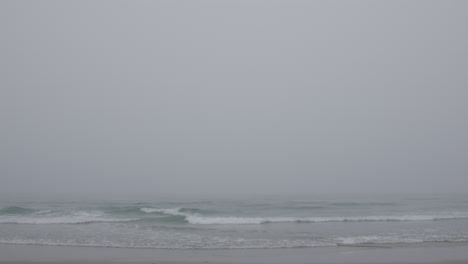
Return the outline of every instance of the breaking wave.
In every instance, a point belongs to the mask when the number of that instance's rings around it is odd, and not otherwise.
[[[335,222],[363,222],[367,221],[371,222],[382,221],[430,221],[468,218],[468,212],[440,212],[436,214],[375,215],[359,216],[333,216],[329,217],[325,216],[301,217],[289,216],[285,212],[285,216],[274,216],[270,217],[256,216],[246,216],[224,215],[217,211],[197,208],[171,208],[131,207],[114,207],[91,210],[63,211],[38,210],[20,207],[11,206],[0,209],[0,223],[17,224],[83,224],[105,222],[157,222],[171,224],[215,225],[269,224],[270,223],[312,223]]]
[[[141,208],[141,211],[148,213],[157,213],[176,216],[184,216],[187,223],[194,224],[256,224],[279,223],[293,222],[300,223],[310,223],[333,222],[352,222],[375,221],[426,221],[443,220],[468,218],[468,213],[459,213],[455,212],[450,214],[440,215],[407,215],[385,216],[370,216],[348,217],[236,217],[232,216],[226,217],[211,217],[203,216],[200,214],[191,214],[186,212],[181,208],[156,209],[154,208]]]
[[[72,246],[200,249],[217,248],[285,248],[331,246],[399,247],[398,243],[454,242],[468,243],[468,233],[466,229],[468,218],[468,196],[465,200],[406,201],[401,199],[391,200],[316,200],[312,201],[300,200],[209,201],[185,202],[181,201],[113,202],[43,202],[39,201],[15,202],[11,201],[0,203],[0,243],[13,244],[27,244]]]
[[[424,221],[443,220],[464,218],[468,218],[468,216],[440,216],[418,215],[409,215],[407,216],[378,216],[356,217],[312,217],[308,218],[294,217],[260,217],[256,218],[254,217],[250,218],[230,217],[207,217],[187,216],[187,221],[192,224],[255,224],[278,223],[286,222],[307,223],[336,222],[352,222],[375,221]]]
[[[113,218],[103,213],[98,211],[94,212],[79,211],[66,214],[60,214],[54,213],[50,214],[21,216],[12,216],[6,215],[0,217],[0,223],[5,224],[83,224],[101,222],[120,222],[133,221],[138,219],[126,218]]]
[[[6,207],[1,209],[0,211],[0,215],[21,214],[27,214],[35,212],[36,210],[29,208],[20,207],[16,206],[9,206],[11,207]]]

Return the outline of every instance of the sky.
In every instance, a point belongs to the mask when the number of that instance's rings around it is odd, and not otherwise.
[[[406,192],[423,193],[466,192],[468,179],[468,1],[379,1],[216,0],[98,1],[25,1],[3,0],[0,6],[0,193],[8,195],[74,195],[112,197],[128,197],[140,195],[271,195]]]

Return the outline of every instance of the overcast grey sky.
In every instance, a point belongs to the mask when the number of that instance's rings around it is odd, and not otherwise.
[[[206,194],[293,194],[357,192],[465,192],[468,185],[468,1],[378,1],[268,1],[223,1],[25,1],[1,0],[0,5],[0,189],[2,194],[102,194],[106,196]]]

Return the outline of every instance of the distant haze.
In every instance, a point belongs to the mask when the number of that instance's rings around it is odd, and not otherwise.
[[[468,1],[293,1],[243,1],[177,1],[28,1],[2,0],[0,4],[0,193],[7,195],[73,195],[109,197],[127,197],[143,195],[281,195],[327,193],[413,192],[418,193],[449,192],[466,192],[468,183]]]

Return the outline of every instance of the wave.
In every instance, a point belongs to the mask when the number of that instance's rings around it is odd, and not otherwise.
[[[197,214],[210,215],[220,213],[219,211],[213,210],[204,209],[194,208],[180,208],[179,211],[183,213]]]
[[[141,208],[140,210],[145,213],[157,213],[171,215],[182,215],[184,216],[187,215],[181,212],[180,213],[181,208],[173,208],[165,209],[147,208]]]
[[[392,206],[397,205],[397,203],[391,202],[333,202],[328,204],[332,206],[347,207],[368,206]]]
[[[14,214],[27,214],[32,213],[36,211],[35,209],[21,207],[15,206],[9,206],[11,207],[6,207],[1,209],[0,211],[0,215],[7,214],[7,215]]]
[[[373,235],[367,236],[340,237],[327,239],[326,241],[308,240],[283,239],[279,240],[263,239],[223,238],[217,238],[215,243],[197,243],[194,246],[194,240],[189,236],[180,238],[181,240],[165,243],[158,243],[154,241],[116,240],[114,241],[106,239],[72,239],[22,238],[0,238],[0,244],[25,245],[71,246],[109,248],[140,248],[163,249],[267,249],[290,248],[308,248],[345,246],[350,247],[391,247],[396,244],[402,244],[429,243],[435,242],[440,243],[468,243],[468,236],[434,235],[430,236],[418,235],[411,237],[395,235]],[[239,243],[241,241],[246,243]]]
[[[219,213],[218,211],[195,208],[170,208],[166,209],[146,208],[140,208],[140,211],[146,213],[158,213],[163,214],[180,215],[184,215],[184,216],[189,214],[202,215],[206,215]]]
[[[60,211],[36,210],[19,207],[6,207],[1,210],[0,219],[0,223],[17,224],[84,224],[102,222],[129,222],[133,221],[144,222],[154,222],[178,224],[209,225],[228,225],[251,224],[288,223],[308,223],[341,222],[410,221],[428,221],[458,219],[468,218],[468,212],[451,212],[435,214],[382,215],[366,216],[339,216],[327,217],[323,216],[305,217],[284,216],[262,217],[255,217],[227,216],[215,215],[219,212],[196,208],[155,208],[145,207],[139,208],[131,206],[132,207],[119,207],[102,210],[66,212]]]
[[[126,215],[143,214],[143,212],[141,210],[141,206],[124,206],[122,207],[110,207],[98,208],[101,210],[106,213],[118,215]]]
[[[186,222],[192,224],[256,224],[279,223],[295,222],[296,223],[310,223],[333,222],[356,222],[373,221],[371,222],[380,221],[431,221],[438,220],[461,219],[468,218],[468,213],[463,213],[455,212],[447,214],[433,215],[412,215],[368,216],[346,217],[237,217],[233,216],[225,217],[210,217],[187,213],[181,208],[169,208],[165,209],[145,208],[141,208],[141,211],[148,213],[156,213],[175,216],[184,216]],[[180,221],[180,217],[176,219]]]
[[[296,217],[254,217],[250,218],[232,217],[206,217],[188,216],[187,221],[192,224],[256,224],[279,223],[295,222],[296,223],[312,223],[335,222],[363,222],[367,221],[371,222],[380,221],[427,221],[442,220],[455,219],[468,218],[468,215],[464,216],[442,216],[420,215],[408,215],[406,216],[374,216],[352,217],[310,217],[306,218]]]
[[[409,236],[395,235],[372,235],[366,236],[344,237],[340,237],[336,238],[338,246],[359,245],[378,245],[406,243],[413,243],[436,242],[468,242],[468,237],[464,236],[442,235],[420,235]]]
[[[309,242],[306,244],[301,244],[301,241],[292,241],[282,240],[278,241],[266,240],[256,241],[252,244],[239,244],[235,242],[240,239],[226,240],[222,241],[224,244],[202,244],[195,246],[189,243],[161,244],[147,243],[134,243],[131,241],[75,241],[77,240],[56,241],[44,239],[0,239],[0,244],[23,245],[33,245],[56,246],[90,247],[103,248],[129,248],[152,249],[267,249],[290,248],[302,248],[329,247],[334,247],[338,245],[336,243],[316,242]]]
[[[22,216],[18,217],[6,216],[0,217],[0,223],[5,224],[84,224],[102,222],[125,222],[139,220],[136,218],[112,218],[101,212],[90,212],[81,211],[68,214],[58,215],[59,214],[45,215],[35,215],[31,217]]]
[[[301,210],[312,210],[322,209],[326,209],[330,208],[326,206],[321,206],[307,205],[303,205],[305,206],[301,206],[285,207],[284,209]]]

